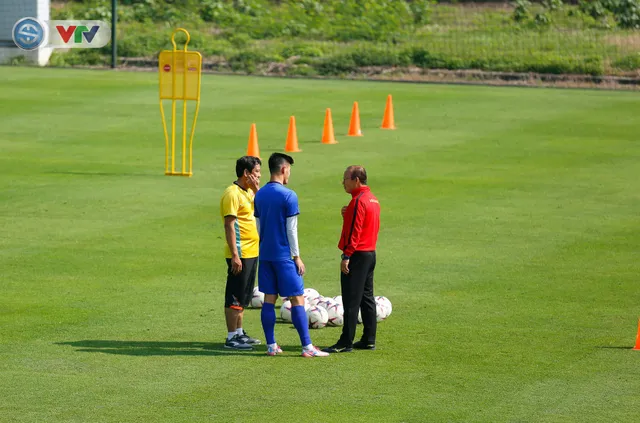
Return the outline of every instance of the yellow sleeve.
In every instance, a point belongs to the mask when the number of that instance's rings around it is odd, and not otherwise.
[[[223,197],[221,203],[221,213],[223,217],[229,216],[233,216],[238,217],[239,200],[237,194],[233,192],[226,192]]]

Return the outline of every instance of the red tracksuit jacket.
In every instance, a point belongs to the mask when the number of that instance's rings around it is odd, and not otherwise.
[[[341,237],[338,246],[345,256],[350,257],[355,251],[375,251],[380,224],[380,206],[378,200],[371,192],[369,186],[362,186],[352,192],[352,199],[345,212],[343,219],[343,224]]]

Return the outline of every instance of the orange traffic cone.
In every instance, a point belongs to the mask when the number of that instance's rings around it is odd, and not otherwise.
[[[298,146],[297,130],[296,129],[295,117],[291,116],[285,148],[285,152],[299,152],[301,151]]]
[[[381,128],[384,129],[388,129],[392,130],[396,129],[394,121],[394,116],[392,100],[392,96],[388,94],[385,110]]]
[[[247,151],[247,156],[251,156],[260,158],[257,132],[255,123],[251,125]]]
[[[635,346],[634,346],[633,350],[640,350],[640,323],[639,321],[638,329]]]
[[[360,126],[360,119],[359,114],[358,103],[354,102],[350,124],[347,136],[363,136]]]
[[[322,144],[337,144],[337,141],[335,139],[331,113],[331,109],[327,107],[326,111],[322,139]]]

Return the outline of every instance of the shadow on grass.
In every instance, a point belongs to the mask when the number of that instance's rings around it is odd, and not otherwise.
[[[235,355],[266,356],[266,346],[260,345],[254,347],[254,350],[243,351],[224,348],[224,343],[190,342],[135,341],[97,340],[79,340],[81,341],[61,342],[55,343],[55,345],[71,346],[76,348],[75,352],[83,352],[138,356],[228,356]],[[290,353],[297,353],[294,355],[289,354],[285,355],[291,357],[298,356],[300,351],[300,346],[282,346],[283,351]]]
[[[96,340],[80,340],[82,341],[64,342],[56,343],[56,345],[65,345],[75,347],[77,352],[93,352],[109,354],[140,356],[208,356],[231,355],[265,355],[260,346],[253,350],[247,351],[242,351],[223,348],[225,343],[187,342],[134,341]],[[262,349],[266,348],[262,345]]]
[[[49,171],[43,173],[50,174],[66,175],[85,176],[124,176],[128,177],[131,176],[154,177],[164,177],[164,173],[153,174],[137,173],[115,172],[90,172],[68,171]]]
[[[633,350],[633,346],[598,346],[595,348],[602,349],[616,349],[629,350]]]

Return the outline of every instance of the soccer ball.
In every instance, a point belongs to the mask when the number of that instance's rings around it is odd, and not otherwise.
[[[291,311],[292,306],[291,301],[287,300],[283,302],[283,303],[280,310],[280,316],[284,321],[288,322],[292,322]]]
[[[333,299],[329,297],[325,297],[324,300],[316,304],[318,306],[324,308],[328,311],[329,307],[334,304],[338,304]]]
[[[328,326],[342,326],[344,323],[344,310],[342,305],[334,302],[327,308],[328,320]]]
[[[327,325],[329,317],[327,311],[321,307],[313,306],[307,311],[307,315],[310,328],[315,329],[319,329],[324,327]]]
[[[305,288],[303,294],[305,298],[310,299],[320,296],[319,292],[312,288]]]
[[[333,300],[341,304],[343,304],[342,297],[342,295],[338,295],[333,298]]]
[[[326,309],[326,297],[324,297],[314,305],[321,307]]]
[[[376,318],[377,322],[380,322],[384,320],[388,317],[388,309],[387,309],[385,304],[383,303],[377,303],[376,306]]]
[[[263,306],[264,300],[264,293],[260,292],[258,287],[256,286],[253,291],[253,295],[249,305],[253,308],[260,308]]]
[[[325,300],[325,297],[319,295],[319,296],[314,297],[310,298],[307,298],[309,304],[312,306],[318,305]]]
[[[382,304],[384,308],[387,312],[387,314],[385,318],[392,314],[392,304],[388,298],[383,296],[375,296],[376,304]]]
[[[291,311],[293,306],[290,300],[285,300],[287,301],[284,301],[280,309],[280,316],[284,321],[288,322],[292,322],[292,315]],[[312,306],[310,306],[305,300],[305,306],[304,304],[305,312],[309,310]]]

